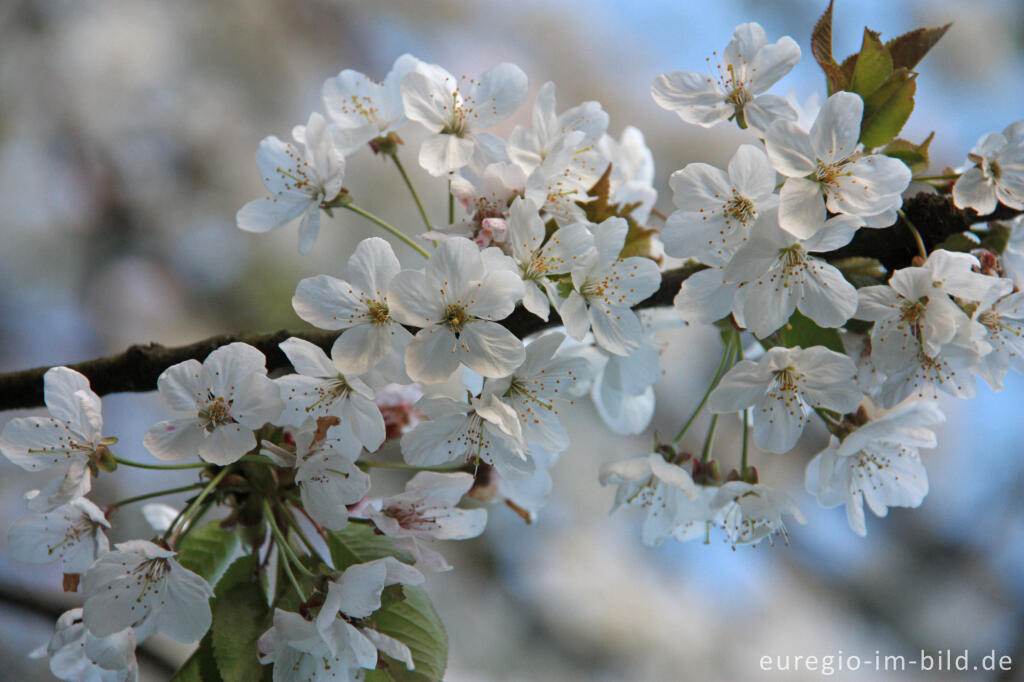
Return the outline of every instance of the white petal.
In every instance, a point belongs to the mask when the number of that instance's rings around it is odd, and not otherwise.
[[[349,328],[336,339],[332,347],[331,356],[334,366],[345,375],[359,375],[364,373],[386,357],[392,350],[393,339],[397,336],[403,337],[398,343],[408,343],[409,332],[395,322],[384,326],[367,324]]]
[[[460,352],[459,341],[450,330],[440,327],[429,327],[420,331],[409,343],[405,353],[406,369],[410,377],[415,381],[426,383],[435,383],[446,380],[458,367],[460,362],[465,360],[466,352]],[[479,324],[493,324],[491,323],[475,323]]]
[[[810,131],[811,144],[817,159],[825,163],[832,163],[849,157],[856,149],[859,137],[863,108],[863,101],[860,96],[851,92],[841,91],[832,95],[824,102]]]
[[[768,375],[753,361],[746,360],[735,364],[722,379],[709,397],[708,406],[711,411],[717,413],[737,412],[751,406],[766,393],[768,385]]]
[[[801,239],[806,239],[814,235],[825,224],[827,213],[823,195],[819,184],[801,177],[791,177],[785,181],[780,193],[778,216],[778,225],[791,234]]]
[[[178,461],[198,455],[200,445],[204,438],[204,430],[200,422],[195,417],[175,420],[159,422],[149,429],[143,439],[143,444],[150,453],[158,459],[166,461]]]
[[[497,323],[482,321],[477,321],[466,325],[459,337],[459,351],[457,351],[457,360],[484,377],[502,377],[511,374],[525,359],[525,350],[521,341],[510,331]]]
[[[236,213],[236,223],[240,230],[257,233],[262,233],[288,224],[304,213],[311,202],[307,199],[300,202],[292,202],[276,198],[260,198],[247,203]]]
[[[223,466],[234,462],[258,445],[256,439],[252,431],[237,424],[224,424],[217,427],[201,441],[199,448],[199,455],[205,461]]]
[[[424,141],[420,149],[418,160],[421,167],[433,176],[437,177],[459,169],[470,163],[473,155],[474,145],[471,139],[459,137],[453,134],[437,134],[429,137]]]
[[[496,65],[478,77],[476,87],[472,89],[469,95],[471,100],[468,104],[472,110],[470,121],[474,126],[489,127],[509,117],[519,108],[526,98],[528,86],[527,75],[517,66],[507,62]]]
[[[817,167],[816,156],[808,133],[791,121],[781,120],[772,124],[765,133],[765,150],[776,170],[786,176],[794,178],[801,178],[815,171]]]
[[[204,367],[197,360],[191,359],[172,366],[165,370],[158,378],[158,389],[161,396],[172,409],[183,412],[195,412],[200,405],[204,405],[207,401],[212,379]]]

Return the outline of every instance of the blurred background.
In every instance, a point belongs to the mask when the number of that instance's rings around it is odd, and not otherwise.
[[[235,211],[263,192],[252,156],[260,139],[271,133],[284,138],[319,105],[320,83],[347,67],[381,78],[403,51],[470,75],[501,61],[516,61],[531,78],[531,94],[548,79],[557,82],[560,109],[594,98],[611,114],[613,136],[629,123],[643,129],[656,158],[660,209],[671,211],[667,175],[692,160],[724,165],[746,135],[728,125],[705,132],[656,107],[648,94],[652,76],[670,70],[702,70],[711,51],[724,49],[735,24],[758,20],[772,39],[791,34],[805,51],[801,64],[772,91],[805,99],[824,90],[824,78],[809,54],[809,34],[825,0],[720,0],[616,2],[609,0],[428,0],[225,0],[215,3],[192,0],[1,0],[0,5],[0,371],[86,360],[146,340],[176,345],[220,332],[302,328],[289,303],[298,279],[321,273],[335,274],[370,226],[349,214],[326,221],[313,254],[299,257],[294,228],[254,236],[235,229]],[[716,334],[682,327],[669,333],[658,406],[648,434],[617,438],[602,428],[589,404],[566,415],[574,444],[555,467],[555,494],[535,525],[527,526],[507,508],[495,506],[484,537],[444,547],[456,570],[430,578],[428,587],[451,636],[448,680],[691,680],[818,679],[819,673],[761,673],[761,655],[902,654],[915,659],[920,649],[1007,653],[1024,666],[1024,474],[1019,416],[1024,380],[1013,374],[999,396],[983,385],[972,403],[948,401],[938,450],[924,454],[933,489],[919,510],[895,510],[883,521],[870,516],[865,540],[850,532],[841,509],[823,510],[802,490],[803,465],[827,441],[823,430],[808,430],[798,451],[784,456],[754,453],[763,481],[790,489],[810,521],[790,528],[790,543],[734,550],[718,541],[645,548],[639,542],[639,515],[607,516],[613,494],[596,483],[601,463],[648,451],[651,431],[674,432],[699,398],[714,365]],[[934,129],[933,168],[960,164],[977,138],[1024,116],[1024,15],[1018,0],[862,0],[836,3],[835,52],[841,58],[858,49],[865,24],[891,38],[915,27],[957,22],[921,67],[916,109],[902,136],[919,141]],[[55,616],[77,600],[60,592],[57,566],[27,566],[10,560],[3,532],[0,551],[0,678],[14,681],[51,679],[45,661],[28,660],[27,652],[48,640]],[[363,149],[349,159],[346,183],[359,204],[416,233],[421,224],[393,168]],[[140,436],[165,414],[156,395],[115,395],[104,398],[106,433],[120,437],[119,455],[147,460]],[[0,528],[25,514],[21,493],[44,480],[0,460]],[[101,503],[158,487],[154,475],[122,470],[98,481],[93,498]],[[188,651],[154,640],[140,659],[144,680],[164,680]],[[440,221],[447,201],[443,186],[418,170],[408,149],[404,158],[429,209]],[[127,508],[116,517],[114,540],[146,534],[138,508]],[[946,674],[864,672],[839,679],[954,679]],[[728,468],[738,460],[734,438],[726,433],[716,450]],[[529,121],[529,104],[498,130]],[[395,243],[400,258],[415,263],[409,247]],[[955,679],[997,679],[979,671]],[[402,135],[415,142],[421,134],[410,127]]]

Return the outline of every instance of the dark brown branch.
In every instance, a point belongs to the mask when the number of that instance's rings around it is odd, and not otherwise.
[[[926,248],[929,252],[951,236],[970,230],[973,224],[1012,218],[1023,212],[999,205],[993,214],[980,216],[972,209],[957,209],[949,195],[930,193],[921,193],[904,201],[903,210],[908,219],[920,233]],[[865,257],[876,258],[891,272],[910,265],[917,251],[913,238],[904,222],[901,218],[895,225],[882,229],[860,229],[848,245],[824,255],[828,260],[852,257]]]
[[[312,342],[328,352],[339,332],[333,331],[279,331],[267,333],[226,334],[214,336],[185,346],[169,347],[154,343],[132,346],[121,353],[68,366],[89,378],[93,390],[100,395],[121,392],[142,392],[155,390],[158,376],[170,366],[191,359],[203,360],[213,349],[238,340],[254,346],[266,355],[268,370],[291,368],[278,344],[292,336]],[[43,375],[49,367],[39,367],[0,375],[0,411],[43,405]],[[694,265],[664,272],[660,289],[649,298],[639,304],[639,308],[659,307],[670,305],[682,282],[704,266]],[[559,323],[556,314],[546,323],[520,306],[512,314],[500,323],[521,338]]]

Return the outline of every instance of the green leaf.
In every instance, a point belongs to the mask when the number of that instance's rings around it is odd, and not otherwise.
[[[893,59],[879,38],[880,33],[865,28],[861,50],[856,60],[850,81],[849,89],[865,98],[876,91],[893,73]]]
[[[215,662],[220,674],[225,682],[248,682],[262,679],[266,669],[257,659],[257,640],[270,626],[271,613],[257,579],[258,559],[256,555],[250,554],[241,557],[234,562],[218,583],[213,606],[212,643]]]
[[[882,154],[901,160],[916,174],[925,172],[929,166],[929,146],[935,135],[934,130],[922,143],[916,144],[904,139],[898,138],[893,140],[882,149]]]
[[[846,279],[858,288],[878,284],[884,284],[887,272],[883,265],[877,259],[865,257],[851,257],[831,261],[832,265],[840,270]]]
[[[832,328],[826,329],[819,326],[796,310],[788,323],[777,332],[783,346],[808,348],[819,345],[840,353],[844,351],[838,330]]]
[[[411,677],[404,664],[396,663],[389,665],[388,673],[394,680],[442,680],[447,664],[448,638],[443,625],[425,592],[416,586],[403,585],[405,599],[393,603],[381,609],[373,616],[374,628],[378,631],[402,641],[410,648],[415,666],[415,677]]]
[[[829,5],[816,24],[812,33],[811,43],[812,53],[815,59],[826,75],[829,96],[837,91],[846,89],[847,80],[833,55],[832,38],[832,26],[833,0],[830,0]]]
[[[388,536],[376,534],[373,526],[352,523],[340,531],[328,531],[328,545],[332,561],[336,570],[340,571],[354,564],[364,563],[388,556],[393,556],[406,563],[413,563],[413,557],[407,552],[396,550]]]
[[[1012,228],[1005,224],[998,222],[990,222],[986,231],[980,235],[982,246],[991,250],[998,254],[1002,254],[1005,250],[1012,234]]]
[[[969,252],[981,246],[981,240],[974,234],[967,232],[961,232],[950,236],[935,246],[935,249],[943,249],[948,251],[961,252]]]
[[[171,682],[222,682],[213,656],[212,639],[209,631],[201,640],[198,648],[186,661],[171,679]]]
[[[916,87],[915,75],[904,69],[898,69],[873,93],[865,99],[860,141],[869,149],[882,146],[897,136],[913,110]]]
[[[894,67],[899,68],[913,69],[930,50],[945,34],[952,25],[951,23],[944,26],[935,28],[922,28],[911,31],[886,42],[886,47],[892,56]]]
[[[183,566],[205,578],[211,585],[215,585],[238,549],[240,543],[238,535],[234,532],[222,530],[217,522],[211,523],[191,530],[180,545],[178,560]]]

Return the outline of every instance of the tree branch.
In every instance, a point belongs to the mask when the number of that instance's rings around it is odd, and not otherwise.
[[[156,390],[158,376],[170,366],[191,359],[202,360],[216,348],[237,341],[248,343],[263,352],[267,359],[268,370],[289,369],[291,365],[278,345],[289,337],[297,337],[312,342],[328,353],[339,332],[318,330],[306,331],[280,330],[266,333],[220,334],[185,346],[169,347],[154,343],[132,346],[121,353],[68,366],[86,376],[95,392],[100,395],[121,392],[142,392]],[[43,375],[50,367],[38,367],[30,369],[0,374],[0,411],[43,406]],[[637,308],[663,307],[670,305],[680,286],[687,277],[705,267],[701,265],[689,265],[662,273],[662,285],[652,296],[639,304]],[[559,320],[556,313],[546,322],[519,306],[511,315],[500,323],[521,338],[558,324]]]

